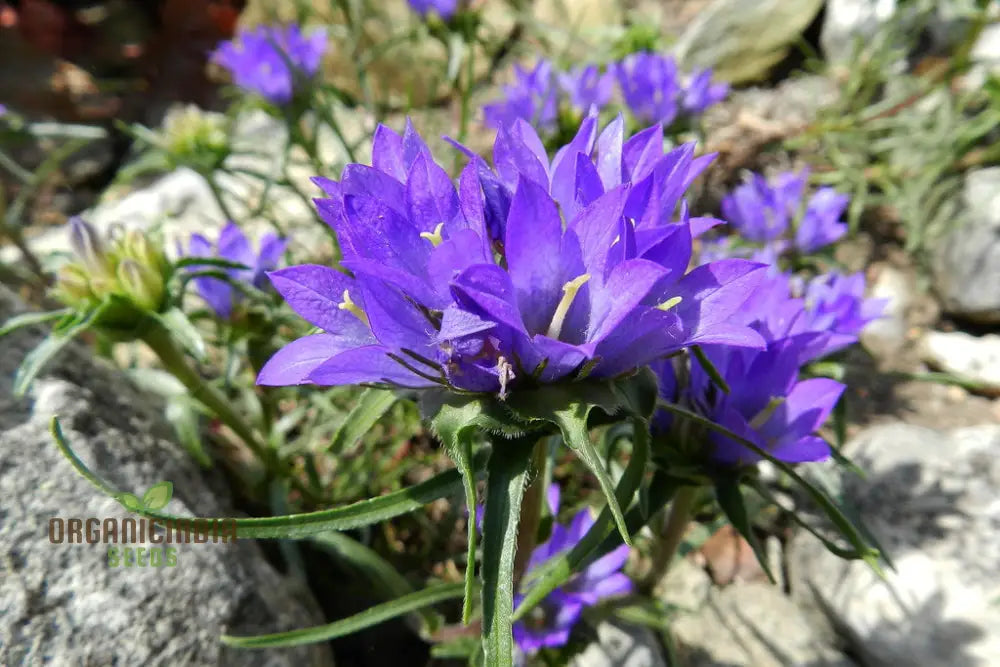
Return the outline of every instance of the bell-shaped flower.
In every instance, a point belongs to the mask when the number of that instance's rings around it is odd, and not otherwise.
[[[530,71],[517,64],[514,69],[515,79],[512,83],[503,86],[501,98],[482,107],[486,125],[497,129],[513,124],[517,119],[522,119],[545,131],[550,131],[555,128],[558,114],[559,89],[556,85],[552,62],[541,58]]]
[[[431,12],[435,12],[438,16],[444,20],[450,19],[455,13],[458,7],[458,0],[408,0],[411,9],[423,17],[428,16]]]
[[[848,231],[847,224],[840,220],[850,201],[849,196],[836,192],[833,188],[824,187],[817,190],[810,199],[805,212],[796,229],[795,236],[795,246],[801,253],[811,253],[831,244],[843,237]]]
[[[721,102],[728,95],[729,87],[727,83],[721,82],[712,82],[712,71],[709,67],[694,72],[690,75],[682,96],[682,106],[688,113],[695,114],[701,113],[709,107]]]
[[[327,46],[327,36],[323,29],[314,29],[309,35],[303,35],[299,27],[293,24],[285,26],[259,26],[253,29],[242,30],[233,40],[222,42],[213,55],[213,61],[229,70],[236,85],[257,94],[275,104],[282,105],[291,101],[297,80],[314,76],[318,69]]]
[[[265,234],[260,241],[259,251],[254,251],[248,238],[236,224],[229,222],[221,231],[217,242],[213,243],[201,234],[191,234],[187,254],[191,257],[216,258],[243,265],[248,268],[225,268],[221,270],[228,276],[229,281],[211,276],[199,276],[194,279],[199,294],[220,318],[227,319],[231,317],[234,305],[240,301],[242,294],[232,283],[242,283],[260,289],[267,285],[266,272],[275,269],[288,243],[271,233]],[[190,270],[202,270],[210,267],[206,265],[191,265]]]
[[[621,571],[629,558],[629,546],[622,545],[589,565],[547,596],[522,619],[514,624],[513,633],[516,645],[521,652],[530,655],[544,648],[554,648],[567,644],[573,626],[578,622],[584,609],[611,597],[630,594],[632,590],[632,581]],[[569,525],[553,522],[551,537],[544,543],[537,546],[531,554],[520,592],[515,595],[515,607],[530,590],[532,572],[550,559],[571,549],[582,539],[595,521],[589,509],[583,509],[574,516]],[[552,484],[548,491],[548,504],[553,518],[559,513],[559,486]]]
[[[678,403],[724,427],[781,460],[792,463],[823,460],[830,456],[829,444],[815,433],[825,423],[845,388],[841,383],[827,378],[798,379],[803,348],[811,344],[819,334],[806,333],[770,342],[765,350],[751,350],[720,346],[705,346],[705,354],[729,385],[729,394],[722,392],[698,363],[691,363],[687,385],[679,384],[671,361],[659,361],[653,367],[660,379],[661,396],[670,403]],[[746,465],[759,461],[761,456],[742,443],[716,431],[707,434],[711,446],[708,452],[710,461],[724,465]],[[655,423],[660,430],[668,426],[673,419],[660,416]]]
[[[339,336],[344,312],[356,315],[349,331],[363,334],[365,353],[324,338],[326,360],[316,346],[279,352],[258,379],[262,384],[387,382],[415,386],[442,384],[459,389],[504,394],[516,384],[617,376],[690,344],[764,345],[756,331],[729,321],[763,277],[758,263],[732,259],[687,271],[691,253],[692,223],[683,215],[679,224],[661,221],[661,196],[680,198],[692,161],[690,149],[656,158],[637,154],[631,142],[612,143],[605,156],[618,167],[607,170],[613,185],[605,186],[591,157],[597,120],[587,118],[573,143],[559,150],[550,164],[533,131],[523,121],[499,131],[492,171],[477,157],[463,170],[457,189],[411,126],[402,137],[383,127],[375,135],[373,166],[348,165],[340,182],[317,180],[329,196],[316,202],[322,216],[336,231],[343,255],[342,266],[355,275],[297,267],[272,274],[276,287],[302,316],[331,335]],[[633,219],[626,214],[637,186],[624,180],[632,174],[663,174],[663,180],[632,204],[656,210]],[[565,186],[583,177],[577,198]],[[384,368],[395,361],[397,374],[387,375]]]

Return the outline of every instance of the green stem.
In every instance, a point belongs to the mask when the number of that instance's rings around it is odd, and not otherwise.
[[[698,486],[683,486],[678,489],[670,507],[669,514],[659,541],[655,545],[652,564],[643,584],[643,588],[652,591],[667,574],[690,521]]]
[[[144,341],[157,355],[164,367],[190,391],[192,396],[208,408],[237,435],[268,469],[273,469],[274,453],[265,446],[246,422],[232,407],[231,401],[210,385],[189,365],[185,356],[173,339],[168,329],[156,320],[145,330],[142,337]]]
[[[520,581],[525,572],[536,543],[545,496],[546,468],[548,457],[548,437],[542,437],[535,444],[532,452],[531,467],[533,478],[523,497],[518,525],[517,548],[514,563],[513,585],[516,592]]]

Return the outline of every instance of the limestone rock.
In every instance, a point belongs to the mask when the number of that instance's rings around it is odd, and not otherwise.
[[[1000,335],[992,334],[976,337],[963,332],[948,332],[930,331],[921,339],[920,350],[923,359],[936,368],[981,386],[985,392],[1000,394]]]
[[[818,623],[804,612],[778,588],[769,583],[756,581],[734,584],[722,589],[713,589],[703,607],[695,613],[679,615],[671,626],[682,663],[690,667],[785,667],[793,665],[816,667],[852,667],[854,663],[836,647],[833,633],[826,623]]]
[[[174,483],[174,497],[165,510],[179,515],[232,516],[220,476],[203,472],[169,437],[158,410],[114,370],[94,361],[82,346],[71,345],[33,385],[31,401],[11,397],[11,379],[20,360],[39,341],[38,330],[22,330],[3,339],[0,366],[0,509],[0,664],[121,665],[329,665],[333,661],[326,645],[264,651],[244,651],[225,647],[218,641],[221,634],[249,635],[306,627],[324,622],[308,592],[275,571],[252,541],[177,545],[175,567],[111,567],[107,544],[50,543],[48,533],[50,518],[126,518],[126,511],[83,479],[59,453],[48,432],[49,418],[59,414],[66,435],[79,456],[112,485],[139,495],[163,479]],[[0,286],[0,322],[19,309],[11,294]]]
[[[967,319],[989,323],[1000,322],[1000,166],[971,171],[965,175],[963,192],[964,220],[957,221],[950,233],[938,241],[934,259],[934,286],[946,311]]]
[[[596,626],[597,641],[590,644],[580,653],[573,657],[570,667],[666,667],[661,646],[653,631],[648,628],[631,625],[616,621],[604,621]]]
[[[823,0],[715,0],[685,29],[676,46],[676,53],[686,67],[714,67],[717,79],[736,83],[762,79],[768,70],[785,56],[789,48],[811,23],[823,5]]]
[[[846,445],[844,452],[868,473],[866,479],[844,477],[844,492],[892,558],[895,566],[883,581],[861,561],[844,561],[829,553],[815,538],[804,533],[793,538],[788,561],[794,597],[822,612],[849,641],[854,652],[865,665],[930,667],[940,665],[986,666],[1000,664],[1000,609],[995,605],[1000,589],[995,566],[1000,559],[1000,461],[995,454],[1000,446],[1000,426],[994,424],[943,431],[894,422],[867,429]]]

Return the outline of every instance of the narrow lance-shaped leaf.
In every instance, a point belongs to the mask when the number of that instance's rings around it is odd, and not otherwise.
[[[717,481],[715,487],[716,497],[720,507],[732,525],[751,547],[762,568],[772,583],[777,583],[770,568],[766,553],[762,547],[759,540],[753,530],[739,485],[739,479],[734,475],[730,475]]]
[[[33,380],[49,361],[54,357],[76,336],[90,328],[107,307],[107,301],[87,313],[78,315],[73,319],[72,323],[52,332],[37,346],[25,356],[15,375],[13,387],[13,394],[17,397],[23,396]]]
[[[496,444],[489,462],[483,530],[482,597],[483,610],[482,633],[486,667],[511,667],[513,663],[514,644],[512,630],[513,594],[513,577],[520,510],[531,451],[534,443],[532,438],[524,438]]]
[[[535,391],[516,394],[508,400],[511,408],[522,418],[548,422],[554,424],[559,428],[565,442],[573,450],[596,477],[620,533],[627,544],[631,544],[631,538],[627,532],[621,507],[615,495],[614,485],[597,449],[590,439],[587,425],[589,416],[594,407],[599,407],[608,414],[613,414],[622,407],[622,398],[611,383],[568,388],[552,386],[543,387]]]
[[[413,588],[407,579],[376,551],[343,533],[331,531],[311,537],[311,541],[325,551],[346,564],[365,578],[379,595],[387,599],[399,598],[414,593]],[[421,611],[421,618],[425,630],[432,630],[438,623],[438,617],[432,610]]]
[[[272,648],[289,647],[320,642],[348,635],[397,617],[443,601],[457,598],[463,596],[463,586],[459,584],[443,584],[430,587],[383,604],[377,605],[355,615],[324,625],[272,634],[242,637],[224,635],[220,638],[224,644],[239,648]]]
[[[362,393],[358,401],[334,436],[328,450],[334,452],[342,452],[348,447],[352,446],[381,419],[397,400],[396,395],[390,391],[369,388]]]
[[[681,406],[660,400],[659,406],[672,413],[695,422],[709,429],[714,430],[742,444],[773,464],[796,481],[827,515],[841,533],[857,550],[858,557],[864,560],[877,572],[881,572],[878,563],[879,552],[867,543],[861,532],[845,515],[828,495],[803,478],[793,467],[786,462],[776,458],[769,452],[734,432]]]
[[[45,312],[31,312],[18,314],[6,320],[0,328],[0,337],[8,334],[20,328],[48,322],[63,317],[70,312],[69,308],[60,310]]]
[[[476,497],[475,478],[472,468],[472,441],[475,436],[483,410],[482,399],[463,400],[444,402],[431,420],[431,426],[447,449],[449,455],[462,475],[468,519],[467,532],[467,563],[465,575],[465,596],[463,604],[462,620],[463,624],[468,624],[471,618],[475,579],[475,561],[477,532],[476,525]]]
[[[568,580],[574,572],[580,569],[613,530],[613,518],[609,507],[605,507],[595,522],[579,542],[567,552],[557,555],[541,566],[534,575],[524,583],[530,584],[524,598],[513,615],[517,621],[554,590]],[[649,453],[649,439],[648,426],[641,420],[635,419],[634,423],[633,446],[632,455],[615,491],[620,504],[627,507],[642,481]]]
[[[182,517],[144,509],[137,512],[143,516],[161,520],[184,520],[233,521],[238,538],[268,538],[301,539],[332,530],[346,530],[376,523],[416,510],[429,503],[441,498],[457,495],[462,489],[461,475],[453,469],[440,474],[424,482],[402,490],[342,507],[301,514],[259,518]],[[122,493],[94,474],[74,453],[63,436],[57,417],[52,418],[52,433],[60,450],[78,472],[100,490],[111,497],[120,498]],[[473,459],[473,467],[478,476],[484,472],[488,451],[483,451]]]
[[[704,352],[700,346],[694,345],[691,349],[698,363],[714,383],[726,394],[730,394],[730,389],[722,374],[718,370]]]

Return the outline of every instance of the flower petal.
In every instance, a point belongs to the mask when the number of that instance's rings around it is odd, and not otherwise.
[[[256,384],[266,386],[283,386],[307,383],[309,374],[319,366],[338,354],[357,345],[357,341],[343,336],[327,334],[315,334],[295,340],[278,350],[263,367],[258,375]]]

